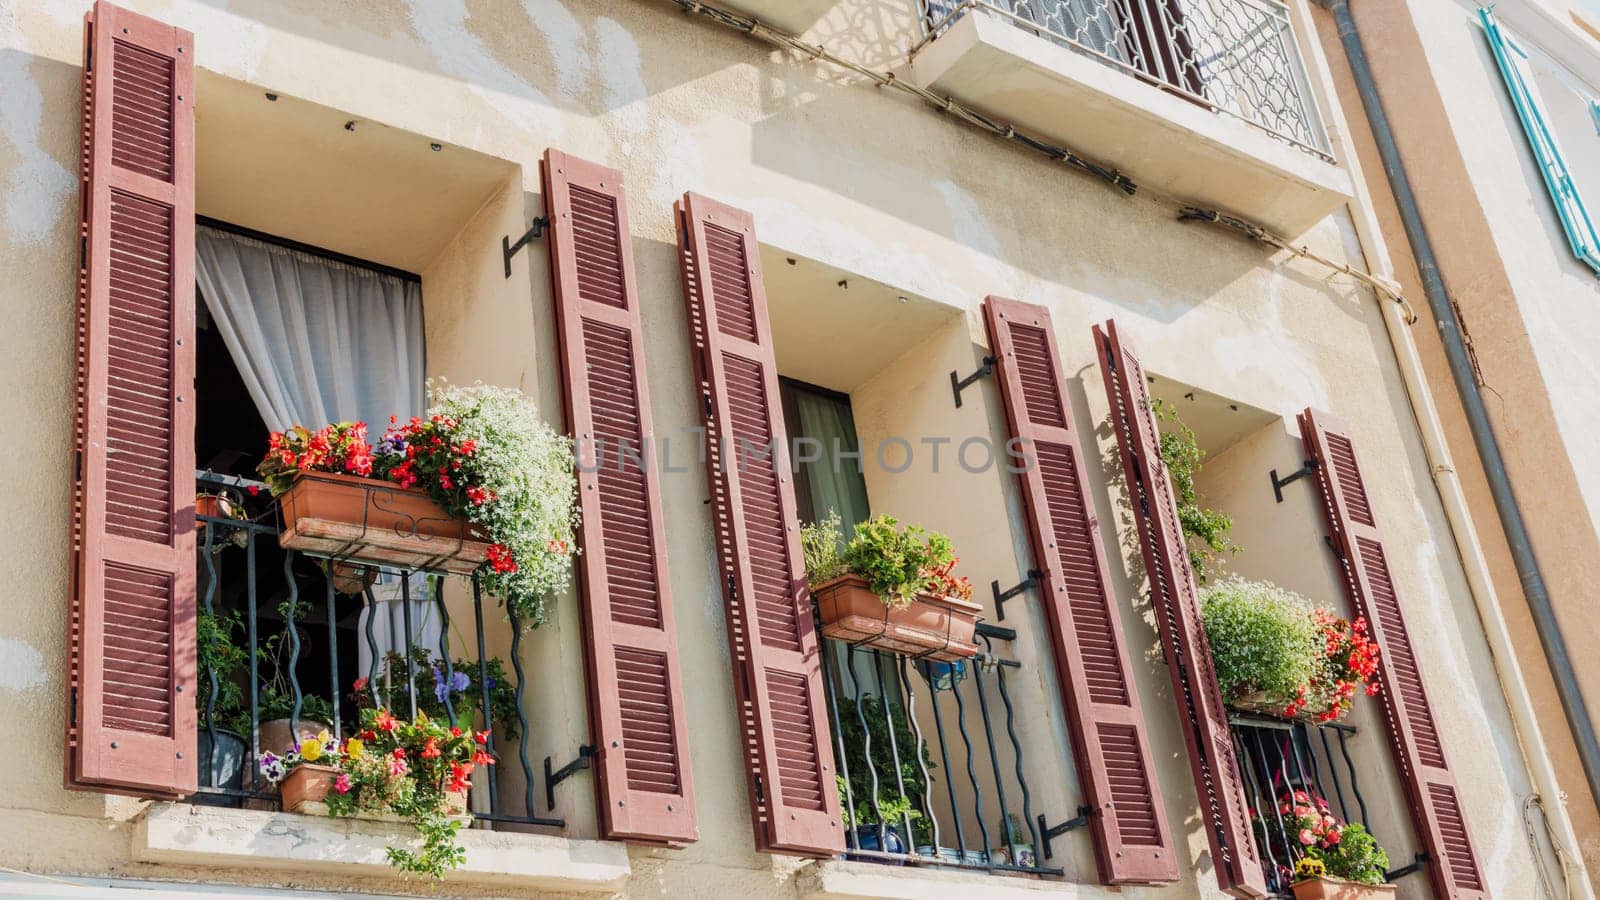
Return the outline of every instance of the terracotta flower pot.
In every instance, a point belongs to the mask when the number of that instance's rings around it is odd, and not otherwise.
[[[218,494],[202,493],[195,497],[195,513],[197,517],[228,518],[234,518],[236,507],[232,499]],[[211,523],[204,521],[197,521],[196,528],[203,530]]]
[[[306,814],[326,814],[326,798],[333,791],[338,772],[337,768],[312,764],[301,764],[291,771],[279,786],[283,811]],[[447,792],[445,796],[446,814],[452,816],[466,816],[468,811],[466,792]],[[398,821],[399,817],[386,813],[356,816],[381,821]]]
[[[403,568],[425,568],[467,575],[486,559],[489,543],[480,529],[450,515],[420,489],[403,489],[390,482],[356,476],[308,472],[297,477],[287,492],[279,497],[282,520],[281,547],[344,559],[356,559]]]
[[[358,565],[349,563],[336,563],[331,567],[330,578],[336,592],[341,594],[354,595],[363,593],[366,587],[374,583],[378,572],[376,567]]]
[[[1326,877],[1317,877],[1294,882],[1292,888],[1295,900],[1381,900],[1395,896],[1397,888],[1392,884],[1374,885]]]
[[[970,601],[921,593],[906,607],[896,608],[884,603],[869,587],[865,578],[847,573],[814,588],[825,637],[849,643],[865,645],[900,655],[950,661],[974,656],[979,651],[973,637],[983,607]]]
[[[316,738],[322,731],[333,732],[332,726],[317,720],[308,718],[301,718],[298,723],[298,727],[291,737],[290,718],[280,718],[261,722],[259,731],[260,737],[260,747],[262,751],[281,755],[308,739]]]

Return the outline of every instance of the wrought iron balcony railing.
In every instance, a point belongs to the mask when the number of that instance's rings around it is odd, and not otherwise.
[[[1296,792],[1302,792],[1304,804],[1316,809],[1324,807],[1342,823],[1361,822],[1371,834],[1371,821],[1358,778],[1359,767],[1349,745],[1357,733],[1355,727],[1341,723],[1313,725],[1265,717],[1235,715],[1230,719],[1235,750],[1244,782],[1268,886],[1276,896],[1292,897],[1291,882],[1296,863],[1306,854],[1292,821],[1293,808],[1285,815],[1284,804],[1293,804]],[[1393,881],[1421,868],[1415,863],[1388,871],[1386,880]]]
[[[1050,827],[1028,784],[1026,751],[1017,730],[1017,708],[1007,684],[1007,673],[1022,664],[994,653],[994,641],[1010,632],[979,624],[979,635],[986,650],[973,659],[949,663],[913,659],[828,639],[822,640],[824,686],[834,739],[841,802],[846,811],[848,858],[892,864],[931,865],[977,870],[1059,875],[1063,870],[1047,866],[1050,840],[1082,821]]]
[[[1326,131],[1309,83],[1285,4],[1279,0],[920,0],[925,41],[935,39],[957,19],[976,9],[996,14],[1023,29],[1073,49],[1223,113],[1238,118],[1316,156],[1331,159]]]
[[[530,724],[525,711],[520,622],[508,608],[509,623],[496,632],[496,619],[485,620],[484,599],[476,580],[430,571],[381,569],[355,561],[331,560],[280,548],[277,509],[261,484],[203,472],[197,477],[201,493],[227,493],[234,508],[197,516],[199,564],[199,788],[195,803],[277,809],[280,797],[255,765],[264,752],[281,754],[309,729],[326,728],[339,740],[355,728],[361,707],[384,705],[413,718],[423,708],[464,726],[490,730],[487,748],[500,762],[474,783],[472,805],[475,822],[564,827],[564,820],[535,812],[535,771],[529,759]],[[508,636],[509,672],[489,652]],[[471,611],[471,633],[452,620],[452,608]],[[546,790],[554,786],[546,762]],[[496,770],[516,769],[497,777]]]

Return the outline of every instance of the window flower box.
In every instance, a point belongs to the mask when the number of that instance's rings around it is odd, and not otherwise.
[[[312,472],[299,475],[279,498],[282,526],[279,543],[283,548],[344,559],[358,559],[403,568],[422,568],[469,574],[487,558],[490,542],[481,530],[462,519],[451,516],[423,490],[359,476]]]
[[[326,801],[341,770],[331,766],[302,763],[294,768],[279,786],[283,811],[303,814],[326,815],[328,811]],[[469,818],[466,791],[451,791],[445,793],[444,814],[452,818]],[[405,817],[389,812],[360,812],[352,817],[376,821],[409,821]]]
[[[1370,884],[1328,877],[1317,877],[1297,881],[1292,884],[1292,889],[1295,900],[1383,900],[1396,896],[1396,886],[1392,884]]]
[[[884,602],[870,587],[865,578],[854,574],[845,574],[818,585],[813,591],[823,624],[823,635],[828,638],[854,644],[861,644],[897,654],[946,661],[958,660],[976,655],[975,630],[983,608],[974,602],[925,592],[916,594],[908,605],[898,607]]]

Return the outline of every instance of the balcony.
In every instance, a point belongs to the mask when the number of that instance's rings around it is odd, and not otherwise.
[[[1349,176],[1333,163],[1330,146],[1285,5],[1279,0],[921,0],[924,36],[912,54],[911,77],[921,86],[952,97],[1122,171],[1144,188],[1251,219],[1288,236],[1300,234],[1350,198]]]
[[[822,639],[824,684],[839,771],[838,785],[846,819],[846,859],[977,872],[1061,875],[1062,869],[1048,865],[1052,842],[1078,822],[1055,828],[1048,823],[1060,811],[1040,809],[1027,779],[1029,768],[1025,742],[1018,738],[1019,718],[1038,714],[1021,708],[1006,684],[1022,664],[996,651],[996,642],[1014,638],[1012,630],[979,624],[979,641],[984,650],[972,659],[949,663],[910,658],[830,639]]]
[[[198,790],[187,803],[157,806],[141,822],[134,853],[146,861],[392,876],[383,848],[411,836],[409,826],[288,813],[256,763],[265,753],[284,754],[295,744],[324,730],[338,740],[353,734],[362,707],[386,707],[409,720],[421,713],[473,730],[487,729],[486,748],[499,760],[474,780],[467,802],[472,825],[460,835],[468,860],[450,877],[455,881],[566,892],[613,891],[624,885],[629,869],[624,844],[569,838],[566,820],[554,814],[556,786],[588,760],[553,770],[549,758],[536,770],[533,749],[544,735],[529,709],[540,688],[523,666],[522,630],[514,611],[482,596],[476,577],[452,576],[440,571],[380,569],[335,553],[326,558],[279,547],[278,507],[259,482],[199,472],[198,493],[227,501],[197,509],[198,591]]]
[[[1245,783],[1245,791],[1268,886],[1275,896],[1290,897],[1295,865],[1305,854],[1286,804],[1303,804],[1335,817],[1339,823],[1361,822],[1369,827],[1372,820],[1358,779],[1360,754],[1352,755],[1352,745],[1358,730],[1345,723],[1311,724],[1237,713],[1229,717],[1235,752]],[[1389,870],[1386,877],[1390,883],[1421,870],[1420,861]],[[1401,859],[1390,852],[1391,866]],[[1377,834],[1378,844],[1392,850]]]

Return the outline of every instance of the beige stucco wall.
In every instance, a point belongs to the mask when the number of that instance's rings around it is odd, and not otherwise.
[[[1600,280],[1572,255],[1471,4],[1439,0],[1412,0],[1406,4],[1356,5],[1356,17],[1452,299],[1456,302],[1481,373],[1484,396],[1592,717],[1600,707],[1600,674],[1582,663],[1600,651],[1591,567],[1600,547],[1594,512],[1594,467],[1586,463],[1597,433],[1594,355],[1579,337],[1593,331]],[[1426,305],[1418,302],[1417,342],[1506,615],[1579,839],[1590,867],[1600,860],[1600,814],[1587,786],[1439,343]],[[1600,63],[1600,44],[1575,31],[1565,38],[1559,2],[1548,19],[1526,4],[1502,3],[1496,8],[1502,25],[1544,60],[1551,59],[1534,40],[1541,37],[1562,54],[1575,82]],[[1349,124],[1402,285],[1415,302],[1422,297],[1421,285],[1365,121],[1356,117]],[[1318,13],[1318,29],[1345,101],[1354,105],[1354,89],[1330,18]],[[1563,145],[1564,154],[1586,166],[1595,146]]]
[[[1172,211],[973,132],[904,100],[642,0],[483,2],[148,2],[129,5],[195,31],[196,62],[205,72],[343,112],[360,124],[442,143],[442,172],[457,151],[498,161],[468,205],[439,197],[406,215],[449,209],[458,225],[428,257],[394,261],[424,274],[431,374],[519,385],[557,416],[557,384],[543,247],[520,253],[507,280],[501,272],[500,240],[542,209],[536,159],[550,145],[624,170],[657,430],[670,436],[696,424],[670,202],[690,188],[751,210],[768,249],[884,287],[866,300],[818,302],[819,311],[910,297],[926,338],[851,371],[862,440],[929,435],[1001,439],[1003,418],[992,381],[980,384],[959,412],[948,401],[948,371],[974,369],[984,350],[977,303],[992,292],[1050,306],[1087,455],[1105,458],[1088,472],[1172,826],[1182,849],[1184,880],[1168,889],[1124,889],[1128,897],[1185,897],[1216,892],[1168,680],[1157,654],[1114,460],[1089,325],[1115,315],[1153,371],[1286,418],[1310,404],[1350,419],[1366,459],[1380,467],[1372,502],[1393,546],[1394,579],[1424,641],[1417,648],[1451,755],[1486,876],[1496,885],[1530,885],[1535,875],[1517,810],[1527,783],[1373,297],[1346,282],[1216,230],[1175,222]],[[0,607],[0,715],[37,748],[0,778],[0,865],[36,870],[348,888],[351,877],[135,862],[131,849],[140,802],[62,791],[59,775],[65,641],[68,481],[66,445],[70,439],[73,255],[81,3],[0,1],[0,282],[11,327],[0,331],[1,414],[22,447],[0,477],[0,589],[14,600]],[[684,850],[631,849],[630,896],[680,896],[693,892],[781,896],[825,888],[813,869],[753,852],[703,473],[696,469],[661,479],[702,839]],[[947,458],[937,477],[925,457],[903,475],[867,468],[873,507],[951,533],[974,581],[1010,583],[1028,563],[1014,486],[1000,473],[965,474]],[[1235,511],[1247,556],[1287,580],[1325,565],[1309,503],[1271,507],[1264,471],[1294,466],[1296,442],[1281,435],[1219,457],[1213,482]],[[534,758],[568,759],[585,733],[575,596],[566,596],[524,655],[544,694],[529,704],[540,732]],[[1038,716],[1024,725],[1044,812],[1059,820],[1076,799],[1060,716]],[[902,0],[848,0],[834,16],[859,25],[853,55],[887,65],[910,38]],[[1039,704],[1055,704],[1035,608],[1017,601],[1019,690]],[[1348,218],[1339,213],[1308,231],[1303,242],[1333,259],[1360,259]],[[574,837],[594,834],[588,774],[581,774],[558,791]],[[1086,835],[1058,841],[1069,874],[1093,880]],[[1386,824],[1404,821],[1394,792],[1368,795]],[[333,192],[305,201],[308,220],[349,201]],[[1393,774],[1383,753],[1371,753],[1375,785]],[[892,330],[896,314],[879,310],[858,319]],[[356,227],[321,243],[374,241]],[[372,217],[375,232],[396,227],[388,209]],[[972,892],[972,880],[953,879],[937,890]],[[1423,880],[1410,878],[1402,895],[1425,896]]]

